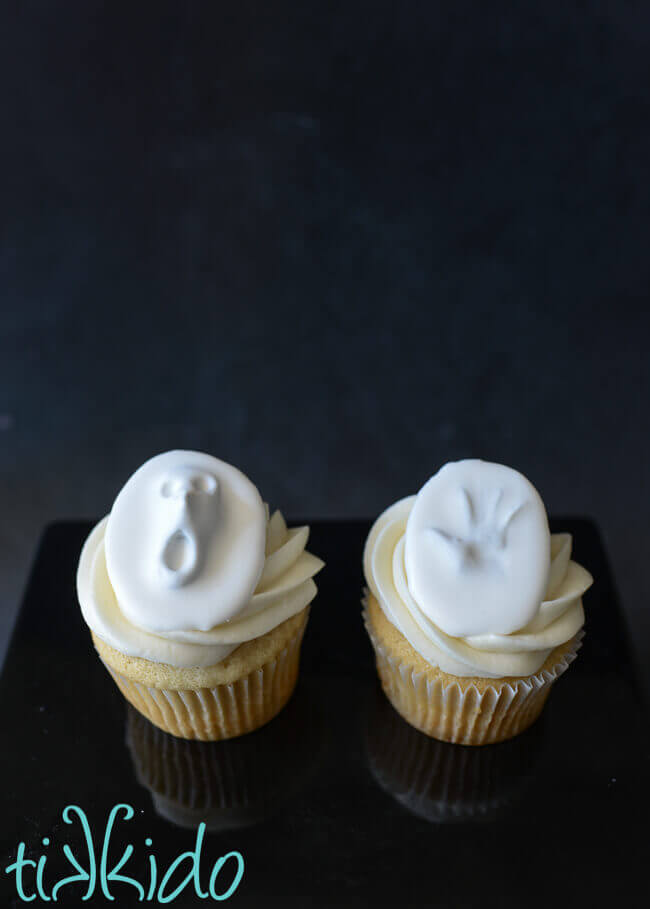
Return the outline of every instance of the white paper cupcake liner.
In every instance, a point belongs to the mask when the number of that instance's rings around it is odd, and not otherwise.
[[[125,698],[152,723],[165,731],[182,738],[215,741],[232,738],[253,731],[271,720],[284,706],[293,692],[298,676],[301,644],[304,630],[304,624],[282,651],[273,659],[234,682],[209,688],[179,689],[149,687],[123,675],[101,660]]]
[[[385,694],[401,716],[417,729],[434,738],[457,744],[480,745],[499,742],[510,738],[528,728],[540,714],[552,686],[574,660],[581,645],[584,634],[581,630],[573,639],[554,665],[527,676],[512,680],[489,680],[489,684],[481,690],[472,682],[443,673],[433,679],[407,663],[395,658],[378,638],[369,619],[364,595],[364,622],[375,652],[377,669]]]

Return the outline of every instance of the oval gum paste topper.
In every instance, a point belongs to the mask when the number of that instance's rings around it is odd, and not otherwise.
[[[509,634],[525,626],[535,615],[544,598],[550,571],[550,535],[545,507],[537,491],[522,474],[505,466],[474,459],[448,463],[423,486],[417,496],[406,526],[404,559],[409,591],[424,614],[449,635],[455,637],[489,634]]]
[[[204,453],[187,451],[171,451],[152,458],[139,468],[117,496],[108,520],[105,539],[106,562],[111,582],[122,611],[134,624],[153,632],[188,630],[205,631],[232,618],[248,604],[261,576],[265,563],[266,509],[254,484],[235,467]]]

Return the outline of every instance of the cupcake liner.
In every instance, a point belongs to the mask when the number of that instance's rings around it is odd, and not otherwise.
[[[469,745],[482,745],[500,742],[513,737],[529,727],[539,716],[553,684],[566,670],[576,656],[585,634],[581,631],[575,636],[567,649],[553,666],[526,677],[506,681],[497,679],[489,681],[482,692],[472,682],[468,685],[449,675],[444,678],[431,679],[408,663],[395,658],[383,644],[371,626],[364,600],[364,621],[375,652],[377,669],[384,692],[398,713],[412,725],[429,736],[450,743]]]
[[[369,767],[379,786],[415,815],[433,823],[446,824],[469,820],[479,822],[494,816],[512,802],[531,779],[532,771],[541,749],[543,724],[537,724],[529,731],[513,740],[486,748],[478,748],[439,741],[424,734],[405,721],[392,707],[377,686],[370,707],[366,733],[366,750]]]
[[[186,689],[152,688],[128,678],[103,661],[124,697],[155,726],[180,738],[213,741],[227,739],[253,731],[270,721],[284,706],[293,692],[298,675],[301,643],[304,630],[304,625],[276,657],[234,682],[208,688]]]

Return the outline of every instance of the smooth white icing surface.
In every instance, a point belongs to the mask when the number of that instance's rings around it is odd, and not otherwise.
[[[407,522],[404,553],[409,590],[422,612],[444,632],[455,637],[489,633],[508,634],[526,625],[534,616],[547,588],[550,566],[550,535],[545,508],[537,491],[523,475],[508,467],[479,460],[464,460],[447,464],[423,486],[417,496]]]
[[[116,498],[105,531],[105,557],[111,583],[124,614],[134,625],[155,633],[184,629],[207,630],[232,618],[249,602],[264,569],[265,555],[266,511],[256,487],[246,476],[234,467],[207,454],[188,451],[170,451],[150,459],[133,474]]]
[[[267,521],[267,510],[262,501],[262,535],[258,530],[257,489],[238,471],[210,457],[186,458],[199,453],[174,452],[155,470],[135,473],[122,492],[138,477],[133,496],[121,499],[119,523],[113,524],[115,510],[96,525],[83,546],[77,576],[78,595],[84,619],[97,636],[122,653],[180,667],[206,667],[220,662],[242,643],[261,636],[305,608],[317,593],[313,577],[324,563],[305,550],[309,531],[307,527],[288,529],[278,510]],[[119,595],[107,549],[110,528],[117,538],[117,527],[122,528],[131,545],[150,560],[140,571],[121,545],[113,549],[123,596]],[[163,567],[166,547],[175,534],[186,535],[179,553],[172,553],[171,564]],[[173,507],[167,511],[154,497],[168,481]],[[242,558],[242,564],[228,564],[225,553],[232,559]],[[199,497],[200,509],[191,501],[194,496]],[[213,551],[219,541],[224,552]],[[196,597],[187,597],[196,588]]]
[[[427,662],[452,675],[497,678],[508,676],[525,676],[537,672],[553,649],[570,640],[585,623],[581,596],[594,581],[588,571],[570,559],[572,541],[570,534],[553,534],[550,539],[550,566],[547,570],[545,587],[530,618],[510,633],[500,632],[501,622],[491,629],[470,620],[469,627],[484,627],[484,631],[470,634],[452,635],[444,631],[413,596],[405,555],[408,523],[417,500],[415,495],[393,504],[377,519],[370,532],[364,550],[364,572],[368,586],[388,619]],[[507,541],[508,546],[517,528],[514,518],[510,523]],[[477,591],[476,612],[482,616],[480,591]],[[465,617],[471,612],[466,599],[462,598]],[[458,572],[457,578],[459,589],[465,582],[465,577]],[[442,528],[450,534],[458,524],[452,524]],[[529,615],[530,609],[528,605],[517,614]]]

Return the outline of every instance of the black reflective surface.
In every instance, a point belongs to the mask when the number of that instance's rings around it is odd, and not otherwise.
[[[156,729],[126,705],[95,654],[76,603],[74,577],[79,550],[90,524],[54,524],[44,533],[0,686],[2,797],[0,905],[21,905],[12,876],[4,874],[22,840],[32,861],[45,854],[44,892],[73,871],[61,851],[67,842],[75,855],[85,855],[80,823],[64,824],[61,811],[70,803],[84,808],[99,854],[109,811],[120,802],[133,806],[134,818],[117,821],[109,850],[109,868],[130,842],[135,850],[121,872],[149,886],[149,855],[154,853],[160,876],[177,855],[194,847],[198,822],[207,823],[200,873],[205,882],[217,857],[236,849],[245,860],[244,879],[227,905],[489,907],[608,905],[635,885],[646,886],[649,742],[647,715],[641,702],[606,558],[593,523],[566,519],[554,524],[575,534],[575,555],[597,578],[586,599],[587,636],[579,658],[557,685],[538,724],[514,741],[478,750],[434,742],[407,726],[384,700],[375,678],[371,651],[360,619],[361,551],[368,525],[362,522],[314,522],[309,548],[326,560],[304,644],[301,675],[294,699],[272,724],[242,739],[213,744],[178,741]],[[112,883],[115,905],[136,906],[138,893],[131,885]],[[77,884],[60,889],[58,903],[79,906],[87,887]],[[188,887],[171,905],[204,905]],[[26,891],[33,892],[33,870],[25,871]],[[104,904],[98,885],[92,903]]]

